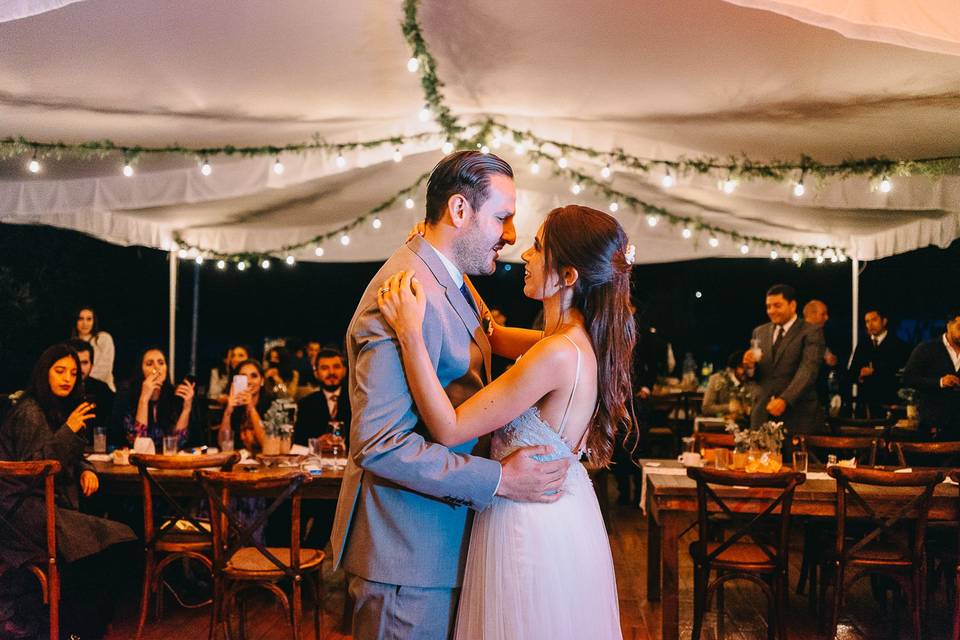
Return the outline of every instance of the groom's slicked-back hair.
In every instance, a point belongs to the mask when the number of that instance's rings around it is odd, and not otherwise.
[[[487,198],[491,175],[497,174],[513,179],[513,172],[511,166],[501,158],[491,153],[486,154],[476,151],[458,151],[443,158],[435,167],[428,181],[427,190],[425,223],[436,224],[442,217],[450,197],[461,193],[474,209],[478,209]]]

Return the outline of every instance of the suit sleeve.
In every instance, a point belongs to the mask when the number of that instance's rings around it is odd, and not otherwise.
[[[351,391],[352,418],[351,433],[351,456],[354,463],[379,477],[420,493],[482,510],[489,506],[500,481],[501,468],[499,462],[480,457],[454,452],[443,446],[429,441],[415,429],[418,423],[395,336],[374,305],[359,318],[350,337],[358,349],[354,368],[355,385]],[[436,312],[428,305],[424,329],[428,350],[435,363],[439,360],[441,330],[436,319]]]
[[[940,390],[940,377],[935,375],[932,376],[927,373],[933,369],[930,362],[931,358],[925,345],[921,344],[916,347],[911,354],[906,364],[904,372],[904,382],[906,386],[911,387],[917,390],[936,391]]]
[[[800,397],[804,395],[815,385],[825,350],[825,344],[822,330],[818,328],[808,331],[803,337],[804,342],[800,364],[790,383],[780,396],[787,402],[788,406],[794,406]]]

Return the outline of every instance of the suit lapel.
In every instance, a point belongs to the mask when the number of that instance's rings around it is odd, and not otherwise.
[[[462,321],[467,331],[480,350],[483,355],[486,381],[490,382],[490,370],[491,348],[488,339],[481,326],[476,312],[464,297],[436,252],[422,237],[416,236],[410,243],[410,247],[428,267],[440,285],[445,291],[446,298]],[[468,284],[468,290],[472,291],[472,285]],[[476,305],[476,296],[473,301]]]

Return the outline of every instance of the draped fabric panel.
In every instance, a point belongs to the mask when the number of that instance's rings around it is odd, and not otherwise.
[[[55,10],[67,5],[82,1],[83,0],[0,0],[0,23],[21,19]]]

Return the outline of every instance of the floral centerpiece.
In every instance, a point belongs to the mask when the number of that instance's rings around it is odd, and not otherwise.
[[[898,397],[906,402],[906,416],[908,420],[914,421],[918,418],[917,397],[917,391],[912,388],[903,388],[898,390]]]
[[[726,431],[731,433],[734,438],[735,449],[733,457],[733,467],[751,472],[759,471],[764,472],[778,472],[782,465],[781,449],[785,435],[782,422],[767,421],[755,428],[741,428],[735,421],[728,421]]]
[[[740,416],[745,416],[750,414],[755,400],[752,388],[748,385],[743,383],[736,385],[729,375],[722,375],[719,379],[720,381],[718,390],[720,394],[725,395],[728,399],[728,412],[735,417]]]
[[[293,427],[290,423],[289,414],[284,401],[280,399],[275,399],[263,416],[262,421],[266,437],[263,453],[269,455],[284,454],[289,452],[292,435]]]

